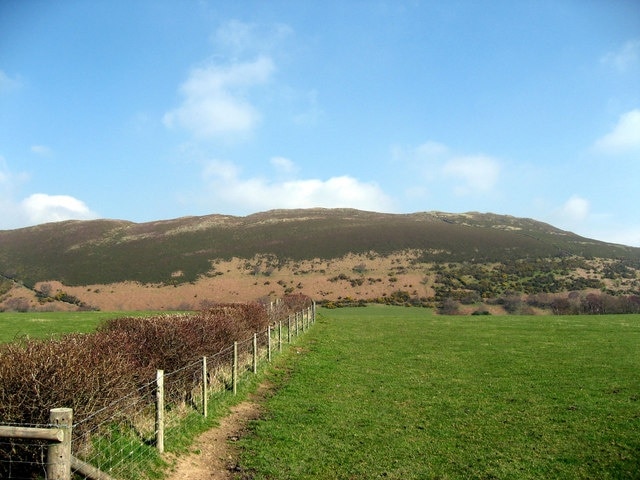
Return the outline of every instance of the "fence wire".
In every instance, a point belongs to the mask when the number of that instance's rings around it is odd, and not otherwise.
[[[155,379],[146,382],[132,393],[83,418],[74,418],[72,429],[72,457],[116,480],[147,478],[155,470],[160,473],[165,465],[157,449],[158,428],[156,405],[157,384]],[[205,399],[215,398],[233,390],[234,356],[237,351],[237,382],[252,372],[291,342],[307,328],[312,320],[312,309],[296,313],[274,324],[268,329],[211,354],[206,357],[206,372],[201,359],[197,359],[163,375],[165,400],[164,419],[164,434],[174,442],[189,419],[204,413]],[[33,480],[47,478],[47,452],[50,442],[36,439],[4,438],[0,435],[0,478]],[[0,426],[13,426],[39,428],[50,428],[55,426],[47,425],[5,424],[0,419]],[[73,479],[94,479],[94,475],[75,471]],[[207,392],[203,391],[203,375],[206,375]],[[100,419],[99,423],[94,422],[96,416]]]

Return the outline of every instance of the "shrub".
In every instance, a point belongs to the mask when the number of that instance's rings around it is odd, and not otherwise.
[[[459,314],[460,305],[458,301],[450,298],[445,298],[440,305],[438,310],[440,314],[447,315],[455,315]]]
[[[24,312],[28,312],[30,308],[30,304],[27,298],[21,297],[15,297],[8,299],[5,303],[5,308],[7,311]]]

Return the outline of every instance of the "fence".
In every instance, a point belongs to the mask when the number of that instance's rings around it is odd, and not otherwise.
[[[163,455],[167,437],[180,444],[180,437],[185,435],[185,424],[201,422],[208,416],[209,400],[221,400],[224,395],[237,393],[238,384],[247,372],[257,373],[260,362],[268,361],[315,322],[315,305],[291,315],[250,338],[235,342],[224,349],[185,365],[171,372],[157,371],[156,378],[140,386],[134,394],[122,398],[105,408],[108,412],[94,412],[106,418],[95,427],[87,428],[90,418],[74,419],[70,408],[53,408],[50,413],[50,423],[45,425],[12,425],[0,423],[0,448],[10,451],[9,456],[0,458],[1,471],[9,479],[24,479],[43,478],[49,480],[90,479],[95,480],[136,479],[164,468]]]

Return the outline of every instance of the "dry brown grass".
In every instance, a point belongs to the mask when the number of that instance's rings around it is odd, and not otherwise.
[[[266,260],[259,256],[249,259],[235,258],[229,261],[217,261],[213,263],[210,275],[195,282],[174,285],[144,284],[133,282],[125,282],[103,285],[69,286],[53,280],[47,282],[54,292],[63,291],[102,311],[199,309],[203,304],[226,302],[245,302],[267,297],[281,297],[288,293],[302,293],[316,300],[336,300],[341,298],[366,299],[378,298],[397,290],[404,290],[421,297],[433,296],[433,289],[429,283],[425,284],[426,268],[424,264],[411,265],[416,255],[411,251],[385,257],[374,255],[349,255],[339,259],[324,260],[316,259],[289,263],[268,271],[265,267]],[[74,309],[76,307],[59,303],[42,305],[38,303],[33,292],[23,289],[18,293],[30,299],[32,309]],[[362,285],[357,285],[357,278],[362,280]],[[341,275],[347,279],[335,279]]]

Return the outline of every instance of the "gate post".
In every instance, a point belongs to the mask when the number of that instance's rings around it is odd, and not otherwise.
[[[62,429],[64,433],[62,442],[58,443],[53,443],[48,447],[46,471],[47,471],[47,478],[51,480],[71,480],[71,445],[73,410],[70,408],[55,408],[50,410],[50,423]]]

